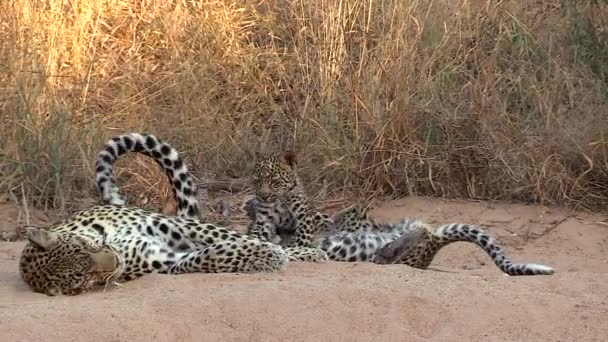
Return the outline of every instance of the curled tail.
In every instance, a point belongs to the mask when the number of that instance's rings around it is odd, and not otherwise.
[[[483,248],[501,270],[508,275],[549,275],[554,273],[554,269],[540,264],[516,264],[509,260],[500,247],[496,242],[494,238],[485,232],[480,227],[473,225],[452,223],[440,226],[435,232],[434,235],[441,240],[441,244],[444,246],[452,242],[461,241],[465,241],[472,242]]]
[[[125,201],[120,195],[118,189],[114,184],[112,174],[113,163],[122,155],[129,152],[140,153],[152,158],[161,166],[172,183],[174,196],[177,202],[177,216],[184,218],[198,218],[200,214],[199,202],[196,196],[197,190],[191,174],[176,150],[168,144],[163,142],[152,134],[130,133],[114,137],[105,144],[103,149],[96,156],[96,183],[103,202],[116,205],[124,205]]]

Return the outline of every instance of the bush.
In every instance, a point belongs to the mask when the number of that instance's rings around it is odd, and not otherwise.
[[[595,1],[519,1],[325,0],[128,1],[122,0],[40,1],[11,0],[0,2],[0,79],[3,85],[0,134],[2,141],[0,192],[14,191],[21,186],[37,205],[65,206],[66,200],[80,191],[93,191],[93,156],[108,137],[129,131],[151,131],[180,149],[199,172],[229,169],[246,176],[252,151],[273,148],[294,148],[299,152],[302,178],[311,184],[327,184],[330,191],[398,196],[410,194],[523,201],[605,208],[608,203],[608,51],[608,5]]]

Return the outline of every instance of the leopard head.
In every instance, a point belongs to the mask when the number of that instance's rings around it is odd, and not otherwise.
[[[120,275],[122,268],[122,263],[118,253],[108,246],[97,246],[74,234],[64,233],[58,233],[39,228],[29,227],[26,233],[28,242],[22,253],[19,266],[22,279],[35,291],[44,293],[50,296],[59,295],[74,295],[86,292],[97,284],[107,284],[115,279]]]
[[[292,152],[284,152],[282,153],[274,153],[263,155],[258,155],[253,174],[253,181],[257,195],[260,199],[270,202],[282,198],[292,191],[300,188],[300,181],[297,175],[296,168],[296,155]]]

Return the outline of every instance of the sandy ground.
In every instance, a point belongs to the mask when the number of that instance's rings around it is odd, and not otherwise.
[[[382,266],[362,263],[290,264],[286,272],[274,274],[195,274],[178,276],[150,275],[126,284],[120,288],[73,297],[49,297],[31,292],[20,279],[17,270],[18,257],[24,242],[0,242],[0,341],[334,341],[604,341],[608,339],[608,228],[602,216],[531,206],[408,198],[385,204],[373,211],[376,216],[390,221],[411,215],[437,224],[452,221],[482,224],[502,242],[512,260],[543,263],[556,268],[554,276],[504,277],[481,250],[470,244],[460,243],[449,246],[440,253],[431,270],[422,271],[399,265]]]

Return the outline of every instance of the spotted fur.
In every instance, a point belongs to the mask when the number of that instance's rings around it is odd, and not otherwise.
[[[346,208],[332,217],[320,212],[309,205],[303,187],[292,162],[293,157],[287,158],[274,154],[263,157],[254,170],[254,179],[257,197],[246,205],[247,214],[255,221],[250,225],[250,233],[268,241],[279,241],[283,245],[289,245],[283,242],[294,240],[297,246],[317,247],[326,252],[330,260],[346,262],[369,261],[380,264],[397,262],[421,269],[427,268],[438,251],[448,244],[458,241],[472,242],[482,247],[502,271],[510,275],[533,274],[553,274],[553,269],[542,265],[530,264],[513,264],[505,255],[492,237],[476,226],[463,224],[450,224],[434,229],[429,225],[421,221],[406,219],[398,224],[378,223],[369,216],[367,210],[357,205]]]
[[[297,174],[295,156],[291,153],[273,153],[258,157],[253,174],[253,180],[256,190],[256,198],[248,204],[250,218],[255,214],[255,219],[249,227],[249,234],[268,240],[270,238],[277,240],[276,235],[282,235],[295,234],[292,244],[299,247],[316,247],[313,240],[316,233],[329,229],[331,222],[330,217],[314,208],[309,202],[303,186]]]
[[[129,152],[141,153],[154,159],[163,169],[171,182],[174,196],[177,203],[177,215],[184,218],[196,218],[200,216],[200,208],[197,196],[197,188],[186,165],[173,147],[150,134],[130,133],[114,137],[105,144],[103,149],[97,154],[96,163],[96,183],[104,204],[125,205],[126,201],[121,197],[112,177],[113,164],[120,156]]]
[[[232,230],[196,220],[164,215],[137,208],[106,205],[83,210],[52,226],[48,230],[31,228],[26,232],[29,242],[23,250],[19,264],[21,276],[35,291],[53,295],[61,294],[74,295],[88,291],[97,284],[128,281],[149,273],[181,274],[195,272],[215,273],[220,272],[271,272],[284,270],[288,262],[288,254],[279,246],[238,233]]]
[[[173,148],[150,135],[132,133],[116,137],[107,143],[97,159],[97,183],[103,198],[114,204],[93,207],[78,212],[46,229],[29,228],[26,234],[28,241],[21,255],[19,266],[21,276],[33,290],[51,295],[74,295],[86,292],[100,284],[106,285],[131,280],[148,273],[178,274],[196,272],[271,272],[284,270],[292,256],[280,246],[212,224],[197,220],[199,204],[195,195],[196,191],[190,175]],[[140,152],[155,158],[172,180],[180,209],[177,217],[164,215],[138,208],[125,207],[111,179],[112,163],[121,155],[129,151]],[[324,252],[315,251],[300,257],[304,260],[316,261],[320,258],[326,259]]]
[[[378,223],[369,216],[366,210],[360,207],[354,206],[337,215],[335,224],[340,227],[345,228],[346,232],[323,238],[319,241],[321,248],[327,252],[330,260],[341,261],[369,261],[379,264],[387,264],[400,263],[425,270],[430,264],[439,250],[452,243],[461,241],[474,243],[479,246],[489,255],[500,270],[509,275],[546,275],[555,273],[552,268],[537,264],[516,264],[510,261],[492,236],[476,225],[453,223],[440,226],[436,228],[418,220],[406,219],[397,224],[387,223]],[[347,228],[344,224],[351,224]]]

